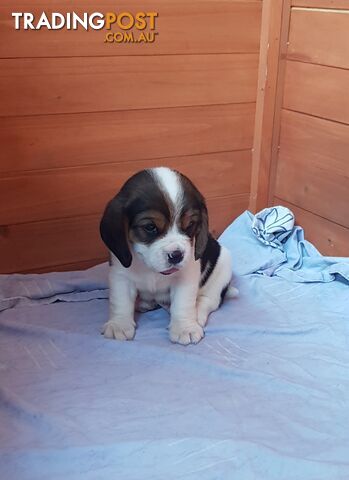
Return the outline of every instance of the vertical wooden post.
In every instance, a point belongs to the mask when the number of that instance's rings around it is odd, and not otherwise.
[[[249,207],[251,211],[255,212],[267,206],[270,199],[270,191],[273,183],[279,136],[280,117],[282,101],[284,68],[287,43],[291,0],[264,0],[263,2],[259,67],[254,137],[252,156],[252,169],[250,203]]]

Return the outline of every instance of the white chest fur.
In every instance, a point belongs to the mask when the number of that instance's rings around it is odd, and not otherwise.
[[[139,297],[149,303],[153,302],[160,305],[170,305],[170,293],[171,287],[174,283],[173,278],[168,278],[171,276],[165,276],[159,273],[152,272],[147,269],[143,269],[140,271],[131,271],[129,276],[133,281],[138,293]]]
[[[171,287],[179,280],[180,272],[175,273],[167,276],[149,270],[139,258],[135,255],[131,266],[127,269],[122,268],[118,261],[114,256],[113,261],[113,265],[111,269],[111,277],[124,277],[124,280],[133,284],[140,298],[150,302],[153,301],[161,305],[170,303],[170,293]]]

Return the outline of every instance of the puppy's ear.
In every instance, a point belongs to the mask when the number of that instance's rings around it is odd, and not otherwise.
[[[202,257],[203,254],[207,245],[209,229],[208,224],[208,214],[206,205],[203,202],[201,209],[201,222],[197,232],[195,236],[195,261]]]
[[[128,235],[127,231],[128,225],[127,218],[124,213],[124,209],[121,200],[116,195],[107,205],[100,223],[100,232],[102,239],[108,248],[118,259],[122,265],[126,268],[130,267],[132,261],[132,257],[128,243]]]

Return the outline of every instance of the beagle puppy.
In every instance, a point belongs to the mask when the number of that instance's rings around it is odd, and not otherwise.
[[[185,345],[199,342],[204,336],[204,327],[210,313],[218,308],[225,297],[234,297],[238,291],[230,285],[232,272],[230,252],[218,243],[210,234],[208,228],[208,214],[204,198],[190,180],[179,172],[163,167],[159,167],[138,172],[127,181],[116,196],[107,204],[100,226],[101,237],[111,253],[109,282],[110,286],[110,316],[102,331],[106,338],[114,338],[120,340],[132,340],[135,334],[136,325],[134,317],[135,309],[144,312],[162,306],[170,311],[169,333],[171,341]]]

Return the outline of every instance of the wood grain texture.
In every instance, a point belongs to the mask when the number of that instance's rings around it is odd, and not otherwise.
[[[287,43],[289,23],[290,5],[289,0],[275,2],[274,0],[265,0],[263,4],[263,10],[260,51],[256,109],[252,161],[251,193],[249,209],[255,212],[266,207],[269,199],[270,184],[274,177],[272,173],[277,154],[277,145],[279,133],[279,113],[281,109],[283,88],[283,82],[285,66],[285,55]]]
[[[29,2],[17,1],[3,1],[0,7],[0,58],[23,57],[99,56],[171,54],[178,53],[192,54],[197,53],[247,53],[258,52],[261,11],[262,1],[202,0],[165,0],[132,0],[117,2],[110,0],[79,2],[74,1],[74,11],[79,14],[86,12],[144,12],[154,11],[160,13],[156,23],[158,35],[154,43],[127,44],[123,43],[111,44],[104,43],[106,30],[58,30],[58,31],[43,29],[39,31],[27,30],[15,30],[11,12],[31,11],[37,19],[43,10],[48,13],[52,11],[64,13],[72,11],[72,3],[62,0],[51,0],[49,9],[47,2],[32,1],[28,10]],[[111,31],[119,31],[115,27]]]
[[[349,11],[345,13],[337,11],[311,10],[301,10],[293,9],[291,17],[290,27],[289,44],[287,54],[288,58],[319,64],[344,68],[349,68]]]
[[[332,222],[298,207],[279,198],[275,197],[273,204],[277,206],[281,204],[291,209],[294,213],[296,217],[296,224],[302,226],[305,232],[305,238],[316,246],[323,255],[332,256],[349,256],[349,229]]]
[[[1,272],[42,271],[87,267],[106,258],[106,250],[99,238],[98,224],[105,203],[128,177],[137,170],[159,164],[175,167],[189,175],[208,198],[212,230],[218,235],[248,205],[252,139],[255,108],[262,0],[143,0],[123,0],[116,5],[112,0],[77,0],[74,5],[75,12],[159,10],[158,37],[154,44],[105,44],[103,31],[15,31],[9,14],[14,11],[53,12],[72,11],[72,0],[39,0],[2,0],[0,7],[0,95],[2,99],[0,106],[0,266]]]
[[[347,70],[292,61],[287,61],[284,95],[284,108],[306,113],[320,117],[338,121],[349,124],[349,97],[348,93],[349,77],[349,70]]]
[[[99,235],[99,215],[61,219],[2,227],[0,231],[0,266],[2,273],[8,273],[24,271],[32,271],[33,269],[52,266],[74,262],[80,262],[94,258],[99,258],[105,256],[105,250]]]
[[[72,271],[85,270],[92,267],[102,263],[108,262],[109,257],[106,251],[104,257],[78,262],[73,262],[65,264],[59,265],[53,265],[44,267],[21,271],[21,273],[34,273],[39,274],[43,273],[56,272]]]
[[[336,123],[291,112],[283,112],[275,195],[296,205],[349,228],[349,164],[348,160],[349,142],[349,126]]]
[[[349,7],[348,0],[292,0],[292,6],[299,7],[317,8],[338,9],[349,9]]]
[[[100,214],[84,216],[7,226],[0,228],[0,273],[8,273],[26,271],[34,271],[38,269],[53,267],[60,265],[83,262],[93,259],[105,258],[106,250],[99,237],[99,226]],[[211,230],[217,236],[237,216],[248,207],[248,194],[242,194],[234,196],[221,197],[208,200]]]
[[[0,168],[0,172],[11,172],[102,163],[123,162],[144,159],[159,159],[163,157],[179,156],[221,151],[247,149],[252,147],[253,125],[255,108],[254,104],[227,105],[127,111],[86,114],[48,115],[25,117],[0,118],[0,142],[2,146]]]
[[[3,100],[0,105],[0,115],[5,116],[125,110],[158,107],[170,107],[251,102],[255,101],[256,91],[258,54],[222,54],[218,55],[171,55],[167,56],[63,58],[25,59],[20,60],[12,59],[0,60],[0,95]]]
[[[239,194],[237,195],[232,195],[207,199],[207,203],[209,214],[209,224],[210,230],[216,239],[231,222],[248,208],[249,194]]]
[[[29,222],[47,219],[84,215],[102,212],[107,201],[114,196],[128,178],[136,172],[142,169],[157,166],[160,162],[154,159],[144,161],[132,161],[121,163],[39,171],[0,179],[0,224],[9,224]],[[249,192],[251,168],[251,151],[242,151],[240,152],[229,152],[181,157],[175,157],[167,158],[161,161],[161,165],[177,169],[189,177],[207,198]]]

